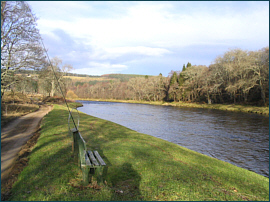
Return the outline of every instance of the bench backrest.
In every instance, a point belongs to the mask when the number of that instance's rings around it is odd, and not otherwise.
[[[79,131],[75,130],[71,131],[73,132],[74,144],[74,150],[75,154],[79,154],[79,158],[80,158],[82,162],[81,163],[85,164],[85,153],[87,150],[86,143],[82,136],[81,135]]]

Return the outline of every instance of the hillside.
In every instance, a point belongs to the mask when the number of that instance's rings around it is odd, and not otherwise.
[[[147,78],[152,76],[143,75],[129,74],[106,74],[99,76],[86,76],[83,74],[77,74],[71,75],[73,74],[68,74],[67,76],[63,76],[72,84],[67,88],[70,89],[69,87],[73,86],[82,86],[85,84],[94,85],[98,83],[106,83],[114,81],[127,82],[132,78],[136,78],[138,77],[142,78],[147,77]]]
[[[131,74],[105,74],[100,76],[94,75],[81,74],[73,73],[65,73],[64,79],[65,78],[70,79],[74,82],[81,82],[83,83],[90,82],[90,85],[94,81],[100,82],[101,81],[107,81],[119,79],[121,82],[125,82],[129,81],[129,79],[137,77],[152,77],[147,75]],[[39,73],[39,71],[37,70],[24,70],[22,69],[15,72],[15,75],[31,77],[37,77]]]

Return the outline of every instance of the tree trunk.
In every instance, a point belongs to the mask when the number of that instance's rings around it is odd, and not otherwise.
[[[52,82],[51,95],[53,97],[55,93],[55,82],[53,78]]]
[[[244,102],[247,103],[248,101],[248,93],[243,93],[244,98]]]
[[[208,104],[212,104],[212,103],[209,93],[207,93]]]
[[[261,79],[260,81],[260,85],[261,93],[261,97],[263,101],[263,105],[266,106],[266,98],[264,89],[262,83]]]

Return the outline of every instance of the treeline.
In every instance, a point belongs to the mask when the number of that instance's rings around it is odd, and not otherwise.
[[[137,100],[162,100],[164,96],[165,89],[163,89],[164,85],[157,88],[163,82],[165,85],[167,78],[161,76],[157,77],[156,76],[148,77],[137,77],[129,79],[129,81],[121,82],[120,79],[115,79],[105,82],[99,82],[93,85],[89,84],[90,83],[85,83],[81,86],[77,87],[74,86],[68,89],[72,91],[72,92],[76,94],[76,97],[85,98],[91,98],[114,99]]]
[[[140,77],[150,77],[146,75],[142,75],[126,74],[104,74],[104,75],[93,77],[95,76],[89,76],[89,78],[94,78],[89,81],[84,80],[80,81],[75,81],[74,83],[73,79],[69,78],[67,78],[68,82],[68,86],[72,86],[72,85],[77,87],[78,86],[82,86],[86,83],[91,84],[89,85],[94,85],[98,83],[104,83],[108,82],[112,80],[120,80],[120,82],[126,82],[130,80],[131,78]],[[79,78],[80,77],[84,77],[83,74],[77,74]],[[69,74],[71,73],[66,73],[67,76],[71,75]]]
[[[190,64],[184,65],[182,71],[171,71],[168,77],[164,77],[160,74],[159,76],[149,76],[131,78],[127,81],[121,81],[121,79],[116,79],[109,81],[95,84],[85,83],[79,86],[72,86],[68,88],[74,96],[82,98],[120,99],[129,100],[170,101],[181,101],[215,103],[231,103],[261,105],[269,105],[269,47],[256,51],[246,51],[239,49],[235,49],[227,52],[222,56],[216,58],[211,66],[195,65]]]

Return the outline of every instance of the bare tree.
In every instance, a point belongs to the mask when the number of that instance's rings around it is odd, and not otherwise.
[[[187,90],[185,90],[187,93],[188,99],[192,101],[196,101],[196,100],[199,96],[202,89],[206,73],[208,70],[209,69],[205,66],[200,65],[198,66],[194,65],[196,66],[191,66],[184,71],[183,74],[185,81],[183,85],[183,87]]]
[[[261,93],[261,98],[263,102],[264,105],[266,105],[266,99],[267,99],[266,95],[269,94],[269,47],[267,47],[255,52],[250,52],[250,64],[248,68],[246,69],[249,71],[249,75],[252,77],[248,80],[249,82],[248,88],[258,87]]]
[[[36,19],[33,15],[31,10],[29,6],[26,2],[20,1],[1,1],[1,92],[1,98],[3,95],[4,91],[17,81],[14,72],[19,69],[24,68],[29,68],[34,69],[40,67],[44,62],[44,52],[39,42],[40,36],[39,31],[36,27]]]
[[[57,90],[59,90],[58,86],[60,83],[61,87],[61,88],[64,94],[66,94],[67,91],[65,87],[64,78],[64,74],[66,74],[69,69],[72,69],[72,66],[68,64],[66,64],[62,65],[62,61],[60,58],[56,57],[55,57],[51,59],[51,65],[48,64],[41,69],[39,77],[42,84],[43,85],[39,85],[48,93],[49,93],[49,96],[54,96]]]
[[[261,98],[264,104],[266,104],[266,95],[268,91],[269,77],[269,49],[268,47],[258,51],[244,51],[240,49],[235,49],[227,52],[221,57],[216,58],[215,64],[211,66],[211,73],[213,88],[212,92],[217,91],[221,88],[229,94],[235,104],[238,98],[239,103],[241,101],[248,102],[248,96],[250,96],[249,91],[256,89],[261,92]]]

